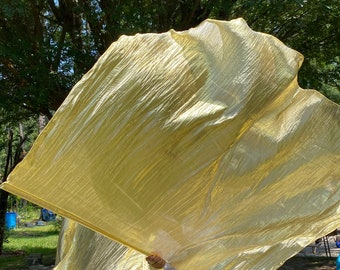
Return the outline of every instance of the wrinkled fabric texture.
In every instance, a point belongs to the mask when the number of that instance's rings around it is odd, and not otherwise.
[[[339,224],[340,172],[339,107],[316,91],[301,89],[297,82],[297,74],[303,59],[302,55],[286,46],[277,39],[269,35],[252,31],[241,18],[230,22],[207,20],[196,27],[182,32],[171,31],[159,34],[140,34],[133,36],[123,36],[109,48],[88,73],[78,82],[37,140],[27,156],[16,168],[2,188],[78,222],[84,226],[143,254],[157,253],[179,270],[236,269],[274,269],[317,238],[337,228]],[[71,263],[77,255],[70,255],[69,269],[80,269]],[[92,269],[110,269],[103,266]]]
[[[129,270],[153,270],[153,268],[149,268],[144,255],[135,250],[122,245],[107,238],[83,226],[76,222],[69,219],[63,219],[62,228],[59,237],[58,246],[58,250],[56,258],[56,266],[53,270],[81,269],[82,270],[110,269]]]

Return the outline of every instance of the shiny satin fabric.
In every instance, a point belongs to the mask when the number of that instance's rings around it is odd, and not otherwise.
[[[82,270],[108,269],[131,270],[153,270],[149,266],[145,259],[145,256],[139,252],[111,240],[83,226],[76,222],[69,219],[64,219],[62,225],[61,231],[59,235],[58,248],[56,259],[56,266],[53,270],[81,269]]]
[[[340,169],[340,107],[315,91],[301,89],[297,82],[297,74],[303,60],[301,54],[289,48],[273,36],[252,31],[242,18],[230,22],[207,20],[196,27],[182,32],[171,31],[160,34],[140,34],[133,36],[123,36],[109,48],[93,67],[76,85],[37,140],[23,162],[18,165],[2,188],[74,220],[88,228],[144,254],[158,253],[179,270],[194,269],[274,269],[317,238],[339,227]]]

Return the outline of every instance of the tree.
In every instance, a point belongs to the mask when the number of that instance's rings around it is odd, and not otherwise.
[[[239,5],[235,10],[236,14],[243,16],[254,30],[268,33],[275,36],[292,48],[302,53],[305,57],[304,62],[299,74],[299,83],[304,88],[312,88],[318,90],[335,102],[340,103],[340,48],[339,44],[340,36],[340,21],[339,0],[333,0],[328,1],[322,0],[299,0],[293,1],[285,0],[281,1],[275,0],[269,1],[238,1]]]
[[[0,136],[0,181],[3,182],[7,181],[8,175],[23,158],[27,152],[28,148],[36,137],[38,133],[36,122],[34,119],[28,119],[27,121],[18,124],[17,128],[11,129],[0,124],[1,131],[2,129],[7,136]],[[8,199],[10,195],[9,193],[5,191],[0,189],[0,254],[2,254],[3,243],[5,236],[5,218],[7,210]],[[24,144],[27,141],[27,149]],[[27,137],[26,134],[30,134]]]
[[[42,115],[49,119],[59,107],[73,86],[92,66],[101,54],[116,40],[123,34],[130,35],[149,32],[163,32],[171,29],[184,30],[197,25],[207,18],[229,20],[243,16],[252,29],[272,34],[305,56],[305,61],[299,75],[300,85],[304,88],[315,88],[340,105],[340,45],[340,17],[339,0],[189,0],[137,0],[131,1],[107,0],[0,0],[0,133],[6,133],[6,128],[17,126],[19,122],[35,119]],[[0,165],[7,167],[6,155],[0,153]],[[5,145],[0,136],[0,145]],[[28,130],[27,134],[37,134]],[[2,178],[7,176],[6,170]]]
[[[46,8],[46,1],[6,1],[1,1],[0,8],[0,82],[1,90],[0,94],[1,106],[6,113],[2,116],[5,121],[9,119],[24,119],[31,115],[43,114],[49,117],[51,117],[54,110],[58,108],[77,78],[71,70],[75,68],[71,63],[73,55],[69,53],[66,60],[63,56],[65,50],[72,50],[64,40],[63,42],[63,32],[59,30],[59,25],[54,22]]]
[[[16,149],[14,153],[13,152],[13,132],[12,130],[8,130],[8,141],[6,158],[6,162],[2,179],[2,183],[6,181],[9,174],[14,168],[23,158],[24,153],[22,149],[22,145],[24,142],[26,138],[25,137],[21,137]],[[5,231],[5,218],[7,207],[9,193],[3,190],[0,190],[0,254],[2,254],[3,243],[4,239]]]
[[[205,19],[210,18],[229,20],[238,17],[243,17],[254,30],[268,33],[276,36],[287,44],[305,55],[305,62],[299,75],[300,84],[305,88],[316,88],[336,102],[340,103],[339,78],[339,67],[340,13],[337,0],[226,0],[186,0],[182,1],[164,0],[129,1],[107,0],[34,0],[30,1],[14,0],[1,0],[0,8],[0,107],[4,108],[6,113],[2,115],[0,121],[5,122],[9,119],[21,119],[29,116],[42,114],[50,118],[63,101],[72,87],[92,66],[98,57],[122,34],[132,35],[139,32],[162,32],[170,29],[183,30],[195,26]]]

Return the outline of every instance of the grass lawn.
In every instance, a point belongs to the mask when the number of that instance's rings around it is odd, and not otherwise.
[[[7,234],[8,238],[8,242],[3,244],[3,253],[0,257],[0,269],[7,270],[14,270],[29,269],[26,262],[26,257],[31,254],[36,253],[42,254],[42,265],[54,265],[57,246],[59,231],[58,222],[51,221],[46,223],[44,226],[35,226],[31,228],[24,226],[24,221],[18,229],[9,230]]]

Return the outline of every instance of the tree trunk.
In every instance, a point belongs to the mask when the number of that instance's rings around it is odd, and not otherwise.
[[[25,143],[24,145],[25,136],[24,127],[22,123],[19,123],[19,132],[21,141],[23,141],[21,148],[21,150],[24,156],[26,154]],[[21,201],[21,207],[25,207],[27,204],[27,200],[23,199],[22,199],[18,201]],[[19,203],[17,203],[17,208],[19,205]]]
[[[43,129],[44,129],[47,124],[49,120],[47,116],[41,114],[40,116],[39,114],[39,118],[38,122],[39,120],[38,132],[41,133]]]
[[[3,252],[3,243],[5,239],[5,220],[7,209],[7,205],[8,197],[9,193],[3,190],[0,190],[0,256]],[[9,132],[8,145],[6,162],[4,174],[2,182],[5,182],[9,173],[12,161],[12,148],[13,136],[13,132],[10,130]]]
[[[24,136],[20,136],[20,140],[13,157],[13,134],[12,130],[9,130],[9,134],[8,143],[6,163],[2,182],[8,181],[7,180],[7,178],[10,173],[15,167],[23,158],[24,157],[23,144],[26,139],[26,137]],[[8,199],[9,193],[3,190],[0,190],[0,255],[2,254],[3,250],[3,243],[5,239],[5,220],[6,216]]]
[[[7,209],[7,206],[8,192],[5,191],[1,189],[0,192],[0,255],[3,254],[3,243],[5,239],[5,221]]]

